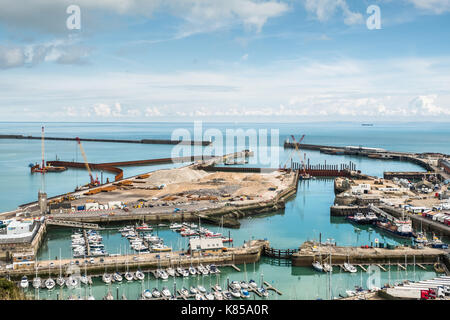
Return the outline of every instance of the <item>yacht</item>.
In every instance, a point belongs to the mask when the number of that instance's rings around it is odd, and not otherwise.
[[[323,268],[322,264],[318,261],[316,261],[312,263],[313,268],[318,271],[321,272],[325,271],[323,269]]]
[[[84,275],[80,277],[80,282],[86,285],[88,284],[89,280],[87,276],[85,275]]]
[[[227,290],[225,291],[223,291],[222,294],[225,300],[231,300],[232,296],[230,292]]]
[[[66,281],[66,286],[70,288],[73,288],[77,286],[78,285],[78,281],[75,277],[71,276],[69,276]]]
[[[157,288],[153,288],[152,291],[152,296],[155,298],[159,298],[161,297],[161,293],[160,292]]]
[[[191,286],[190,289],[190,293],[195,295],[196,293],[197,295],[198,291],[194,286]]]
[[[144,280],[145,277],[144,273],[139,270],[138,269],[135,273],[136,278],[139,280]]]
[[[356,267],[346,262],[344,264],[344,270],[351,273],[356,273],[357,271]]]
[[[222,289],[220,285],[218,284],[217,283],[214,287],[215,291],[220,292],[222,291]]]
[[[241,287],[239,283],[240,282],[234,281],[233,280],[230,284],[230,288],[232,289],[239,290],[241,289]]]
[[[41,287],[42,282],[40,277],[36,277],[33,279],[32,286],[36,289],[37,289]]]
[[[189,273],[192,275],[196,275],[197,271],[196,270],[193,266],[190,266],[189,269]]]
[[[102,281],[106,283],[106,284],[110,284],[112,282],[112,278],[110,274],[104,273],[102,277]]]
[[[240,287],[243,289],[248,289],[248,284],[244,281],[240,281]]]
[[[199,292],[202,293],[206,293],[206,290],[203,286],[199,285],[197,287]]]
[[[52,290],[55,286],[56,283],[55,282],[52,278],[49,278],[45,281],[45,285],[48,290]]]
[[[323,271],[326,272],[332,272],[332,267],[331,265],[327,263],[323,263]]]
[[[124,276],[127,281],[133,281],[133,277],[132,273],[128,272],[126,272]]]
[[[253,288],[257,288],[257,284],[252,278],[249,282],[249,286]]]
[[[195,299],[198,300],[204,300],[203,296],[199,293],[196,293],[195,295]]]
[[[217,300],[222,300],[224,299],[223,296],[221,292],[216,291],[215,293],[214,291],[214,299]]]
[[[261,287],[257,289],[260,294],[264,297],[268,297],[269,296],[269,292],[263,287]]]
[[[174,277],[175,277],[175,270],[173,268],[169,267],[166,271],[169,276]]]
[[[148,289],[146,289],[142,294],[142,296],[145,298],[143,299],[148,299],[152,298],[152,292]]]
[[[171,297],[171,294],[168,288],[166,287],[165,286],[161,292],[163,296],[167,298]]]
[[[241,296],[240,290],[238,289],[232,289],[230,293],[231,293],[232,296],[236,298],[240,298]]]
[[[372,223],[378,221],[378,217],[373,212],[369,212],[365,217],[368,223]]]
[[[209,300],[214,300],[214,295],[212,293],[208,292],[205,294],[206,299]]]
[[[241,288],[241,297],[245,299],[250,297],[250,294],[247,289]]]
[[[114,280],[117,282],[122,282],[123,278],[122,275],[120,275],[117,271],[113,276]]]
[[[189,294],[189,290],[187,288],[183,287],[180,291],[181,294],[187,297]]]
[[[29,284],[28,279],[25,275],[24,278],[23,276],[20,283],[20,287],[24,289],[28,288]]]
[[[59,286],[63,287],[61,286],[64,286],[65,282],[64,278],[60,276],[60,277],[57,278],[56,282]]]

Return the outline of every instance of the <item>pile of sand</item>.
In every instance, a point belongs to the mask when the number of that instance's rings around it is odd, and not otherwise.
[[[196,181],[208,175],[208,173],[202,170],[194,170],[187,167],[183,168],[174,169],[166,170],[160,170],[152,173],[150,177],[146,179],[146,182],[153,185],[157,185],[166,184],[166,185],[171,184]]]

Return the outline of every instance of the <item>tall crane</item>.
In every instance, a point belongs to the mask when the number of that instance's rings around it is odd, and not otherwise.
[[[99,184],[98,179],[94,180],[92,173],[90,169],[88,161],[84,150],[81,144],[81,139],[80,141],[79,137],[76,137],[76,140],[78,144],[81,151],[82,155],[83,156],[85,165],[90,177],[90,184],[93,185],[97,185]]]
[[[295,150],[298,152],[300,161],[302,164],[303,173],[306,173],[306,170],[304,161],[302,159],[299,147],[301,142],[302,142],[305,136],[306,135],[302,135],[299,141],[297,142],[294,136],[292,134],[291,136],[295,144]]]

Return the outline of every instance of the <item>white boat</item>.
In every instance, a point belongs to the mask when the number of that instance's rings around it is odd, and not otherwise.
[[[158,269],[157,272],[158,277],[162,279],[163,280],[167,280],[169,276],[168,275],[164,270]]]
[[[124,276],[127,281],[133,281],[133,277],[132,273],[128,272],[126,272]]]
[[[234,290],[240,290],[241,288],[240,284],[238,284],[240,283],[236,281],[232,281],[230,284],[230,288]]]
[[[248,284],[244,281],[240,281],[240,287],[243,289],[248,289]]]
[[[236,298],[240,298],[241,296],[240,290],[238,289],[232,289],[230,292],[232,296]]]
[[[209,300],[214,300],[214,294],[213,294],[209,292],[205,294],[206,299]]]
[[[170,224],[169,228],[172,229],[179,229],[183,227],[184,226],[178,223],[173,223],[171,224]]]
[[[189,290],[187,288],[183,287],[180,291],[181,295],[183,295],[187,297],[189,294]]]
[[[102,281],[106,283],[106,284],[110,284],[112,282],[112,278],[110,274],[104,273],[102,277]]]
[[[331,272],[332,270],[332,266],[327,263],[323,263],[323,271],[327,272]]]
[[[29,284],[28,279],[25,275],[24,278],[23,276],[20,283],[20,287],[24,289],[28,288]]]
[[[152,290],[152,296],[155,298],[160,298],[161,296],[161,294],[158,289],[154,288]]]
[[[223,300],[223,296],[221,292],[216,292],[218,291],[214,292],[214,299],[217,300]]]
[[[199,285],[197,287],[199,292],[202,293],[206,293],[206,290],[203,286]]]
[[[175,277],[175,270],[173,268],[169,267],[166,271],[169,276],[174,277]]]
[[[195,295],[196,293],[197,295],[198,291],[194,286],[191,286],[190,289],[190,293]]]
[[[189,272],[191,275],[195,275],[197,273],[196,269],[192,266],[189,267]]]
[[[56,282],[60,287],[61,285],[61,287],[65,285],[65,281],[63,277],[62,278],[61,276],[57,278]]]
[[[89,280],[87,276],[85,275],[84,275],[80,277],[80,282],[86,285],[88,284]]]
[[[112,292],[108,292],[108,293],[104,298],[104,300],[114,300],[114,298],[112,294],[110,293]]]
[[[77,286],[78,285],[78,281],[75,277],[71,276],[69,276],[66,281],[66,286],[70,288],[73,288]]]
[[[318,271],[321,272],[325,271],[323,269],[323,268],[322,264],[318,261],[316,261],[312,263],[313,268]]]
[[[115,273],[114,273],[113,277],[116,282],[122,282],[123,278],[122,275],[121,275],[117,272]]]
[[[171,294],[168,288],[166,287],[165,286],[161,292],[164,297],[171,297]]]
[[[55,286],[56,284],[54,280],[50,278],[49,278],[45,281],[45,285],[48,290],[52,290]]]
[[[36,289],[37,289],[41,287],[42,282],[40,277],[36,277],[33,279],[32,286]]]
[[[345,291],[347,295],[347,297],[351,297],[356,295],[356,291],[351,290],[347,290]]]
[[[144,280],[145,276],[144,273],[139,270],[135,272],[135,275],[138,280]]]
[[[252,279],[251,279],[248,284],[249,284],[249,286],[253,288],[257,288],[257,283]]]
[[[222,291],[222,289],[220,285],[218,284],[217,283],[214,287],[215,291],[220,292]]]
[[[142,294],[142,295],[145,299],[149,299],[152,298],[152,292],[148,289],[146,289]]]
[[[357,271],[356,267],[348,263],[344,263],[344,270],[351,273],[356,273]]]

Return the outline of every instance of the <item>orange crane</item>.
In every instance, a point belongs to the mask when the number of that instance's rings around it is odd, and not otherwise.
[[[99,185],[99,183],[98,178],[94,180],[92,173],[90,169],[88,161],[84,150],[81,144],[79,137],[76,137],[76,140],[78,144],[81,151],[82,155],[83,156],[85,165],[90,177],[90,185],[93,186]]]
[[[306,170],[304,162],[302,159],[299,147],[301,142],[302,142],[305,136],[306,135],[302,135],[302,136],[298,142],[296,140],[294,136],[292,134],[291,136],[295,144],[295,150],[298,152],[300,161],[302,164],[303,173],[306,174]]]

